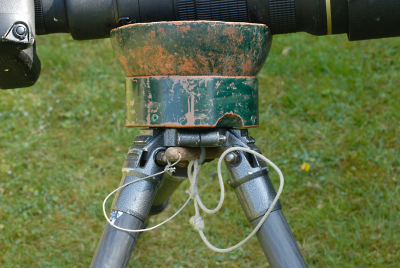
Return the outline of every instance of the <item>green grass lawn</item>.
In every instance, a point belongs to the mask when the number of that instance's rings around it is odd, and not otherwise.
[[[269,59],[260,74],[260,127],[250,131],[262,151],[280,167],[287,180],[281,200],[285,214],[309,267],[399,267],[400,249],[399,183],[400,177],[400,38],[354,42],[348,42],[346,36],[316,37],[305,34],[275,36]],[[38,53],[42,61],[43,70],[39,81],[33,88],[0,91],[0,267],[88,267],[105,223],[101,209],[102,199],[113,189],[118,186],[125,154],[138,130],[124,128],[124,76],[114,58],[109,40],[78,42],[65,35],[38,37]],[[255,237],[241,249],[225,254],[215,253],[206,248],[195,230],[190,227],[188,220],[194,212],[191,205],[172,222],[152,232],[142,234],[132,256],[129,267],[268,267]],[[226,203],[219,214],[206,218],[206,234],[215,245],[223,247],[239,242],[251,231],[233,192],[228,190]],[[204,202],[211,206],[219,195],[215,163],[202,170],[201,183]],[[188,196],[184,192],[188,186],[186,182],[173,197],[171,206],[163,214],[151,219],[152,224],[163,220],[181,206]],[[301,165],[306,162],[311,165],[308,172],[302,170]],[[278,186],[278,177],[271,171],[271,177]]]

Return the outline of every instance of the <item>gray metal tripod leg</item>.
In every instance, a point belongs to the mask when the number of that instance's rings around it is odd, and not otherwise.
[[[137,237],[139,233],[130,233],[126,232],[116,229],[107,223],[107,225],[104,231],[93,259],[90,267],[115,267],[117,268],[122,267],[126,267],[130,257],[131,253],[136,241]],[[143,222],[139,219],[129,214],[124,213],[113,223],[116,225],[123,228],[130,229],[141,229]]]
[[[251,155],[241,152],[236,152],[237,163],[232,164],[226,163],[230,174],[231,178],[228,182],[231,187],[234,188],[246,216],[254,228],[268,209],[276,195],[276,193],[268,176],[268,170],[265,163],[261,160]],[[265,255],[271,267],[276,268],[300,268],[307,267],[281,209],[281,204],[278,202],[273,210],[258,232],[257,235]],[[231,157],[230,160],[235,159]]]
[[[117,226],[127,229],[137,229],[141,228],[149,214],[152,204],[158,188],[161,184],[163,175],[162,174],[130,185],[118,191],[116,196],[112,205],[112,211],[110,220]],[[164,169],[164,167],[156,163],[156,154],[165,148],[158,145],[163,136],[159,134],[159,137],[145,136],[140,136],[136,138],[134,144],[130,149],[128,153],[122,170],[123,174],[121,185],[137,180],[144,177],[158,173]],[[90,267],[99,267],[122,268],[126,267],[128,261],[137,237],[139,233],[131,233],[118,230],[108,224],[107,225]]]
[[[281,209],[272,212],[257,233],[257,236],[266,257],[271,267],[307,267],[287,222]],[[261,219],[261,217],[251,222],[252,226],[255,227]]]
[[[140,233],[130,233],[119,230],[107,224],[95,255],[92,262],[91,267],[126,267],[137,238]],[[158,189],[151,206],[149,217],[156,214],[160,213],[168,206],[171,195],[187,177],[186,168],[177,168],[176,174],[172,175],[168,172],[163,174],[162,186]],[[113,211],[112,218],[115,219],[114,225],[127,229],[138,229],[142,228],[144,222],[140,219],[127,213],[125,213],[118,211]],[[145,205],[149,208],[150,201]],[[149,201],[151,197],[144,197]]]
[[[165,209],[169,203],[170,196],[187,177],[187,169],[177,167],[173,175],[168,172],[130,185],[120,190],[115,197],[112,207],[112,211],[110,220],[117,226],[127,229],[140,229],[147,220],[150,215],[154,215],[159,213]],[[128,153],[122,170],[123,174],[121,185],[158,173],[163,170],[166,164],[158,161],[159,155],[162,155],[166,148],[160,145],[164,144],[164,138],[163,131],[147,130],[141,135],[136,138]],[[97,267],[124,268],[127,264],[139,233],[132,233],[121,231],[107,224],[90,267]]]
[[[164,173],[162,181],[162,185],[158,189],[153,202],[150,212],[150,216],[158,214],[162,212],[168,205],[170,201],[173,194],[177,189],[187,178],[187,167],[176,167],[176,171],[172,174],[169,172]]]

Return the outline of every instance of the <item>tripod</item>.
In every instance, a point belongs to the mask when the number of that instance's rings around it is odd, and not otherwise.
[[[200,157],[200,148],[205,148],[205,159],[216,159],[225,149],[240,147],[259,152],[254,139],[249,136],[246,128],[258,126],[258,87],[256,75],[266,60],[272,40],[269,30],[266,26],[253,24],[213,22],[198,22],[183,22],[140,24],[121,27],[112,32],[112,42],[116,55],[128,77],[126,81],[127,126],[144,127],[129,149],[123,168],[122,185],[162,172],[169,161],[176,161],[179,154],[181,162],[174,173],[166,172],[132,184],[118,191],[113,203],[110,221],[116,226],[127,229],[141,229],[150,216],[162,212],[168,205],[172,194],[187,177],[187,162]],[[246,152],[235,151],[227,154],[224,160],[230,175],[229,186],[234,189],[248,221],[256,227],[277,195],[268,176],[268,167],[262,159]],[[267,219],[257,233],[259,241],[270,266],[280,268],[307,267],[303,259],[278,202]],[[90,267],[126,267],[138,234],[118,230],[108,223]]]

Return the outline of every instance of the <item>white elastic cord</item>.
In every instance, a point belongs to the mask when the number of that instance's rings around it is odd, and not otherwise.
[[[198,204],[202,210],[209,214],[213,214],[219,211],[223,204],[224,200],[224,196],[225,192],[223,179],[219,179],[220,186],[220,190],[221,194],[219,202],[216,208],[212,209],[208,209],[203,203],[198,193],[198,186],[197,188],[198,180],[198,175],[201,169],[201,164],[204,160],[201,159],[205,159],[205,149],[201,148],[202,150],[201,155],[199,159],[190,161],[188,168],[188,176],[191,184],[191,188],[188,192],[192,197]],[[194,167],[193,172],[192,171],[192,167],[193,169]]]
[[[217,207],[213,210],[203,209],[204,205],[202,204],[199,196],[197,187],[198,177],[199,172],[201,167],[198,160],[191,161],[188,167],[188,173],[191,183],[191,190],[189,191],[191,196],[194,200],[195,204],[195,210],[196,214],[191,218],[190,222],[196,230],[198,230],[201,237],[204,243],[211,249],[217,252],[229,252],[238,248],[248,241],[252,237],[256,234],[266,220],[278,201],[283,190],[284,183],[284,179],[283,175],[281,171],[274,163],[264,156],[258,153],[253,150],[241,147],[234,147],[225,151],[221,156],[218,162],[218,177],[220,182],[221,188],[221,196],[220,201]],[[278,174],[280,178],[280,185],[276,196],[269,208],[261,220],[252,232],[243,240],[234,246],[225,249],[221,249],[214,246],[210,243],[206,237],[203,232],[204,226],[204,221],[200,215],[198,205],[207,213],[214,213],[218,211],[221,207],[223,203],[224,199],[224,193],[223,180],[221,172],[221,164],[223,160],[227,154],[234,151],[243,151],[254,155],[260,158],[274,168]],[[192,167],[194,167],[193,172]]]
[[[105,205],[110,196],[112,195],[119,190],[124,188],[134,183],[148,179],[162,174],[168,171],[172,172],[176,170],[174,166],[178,164],[181,159],[181,155],[179,153],[179,160],[172,164],[168,161],[168,165],[165,167],[164,171],[145,177],[139,179],[125,184],[119,187],[113,191],[104,199],[103,204],[103,212],[104,216],[109,224],[115,228],[123,231],[136,233],[134,232],[143,232],[153,230],[166,223],[172,219],[181,212],[184,208],[189,202],[191,198],[189,196],[189,198],[181,208],[172,216],[158,225],[145,229],[140,229],[136,230],[126,229],[119,227],[112,223],[108,217],[106,212]],[[123,169],[123,172],[127,170]]]
[[[198,186],[198,176],[203,162],[205,158],[205,149],[202,147],[200,158],[189,162],[188,169],[188,175],[190,182],[190,189],[186,191],[189,195],[189,198],[181,208],[172,216],[163,222],[150,228],[137,230],[124,229],[117,226],[112,223],[107,216],[105,209],[105,204],[110,196],[119,190],[126,187],[131,184],[162,174],[168,171],[175,171],[173,167],[180,161],[181,156],[178,161],[171,165],[169,162],[164,171],[158,173],[150,176],[144,177],[121,186],[110,193],[105,199],[103,203],[103,210],[104,216],[110,225],[117,229],[128,232],[143,232],[152,230],[164,224],[179,214],[192,198],[194,200],[195,214],[190,220],[190,224],[198,231],[204,243],[211,249],[217,252],[229,252],[240,247],[256,234],[272,211],[279,199],[282,193],[284,184],[284,178],[282,172],[274,163],[264,156],[253,150],[241,147],[232,147],[224,152],[219,159],[218,164],[218,177],[220,185],[221,196],[217,207],[213,209],[209,209],[204,206],[199,195]],[[200,211],[199,206],[205,213],[212,214],[218,212],[223,205],[225,193],[224,184],[221,171],[221,164],[227,154],[234,151],[243,151],[255,155],[263,160],[272,167],[278,173],[280,180],[280,184],[275,198],[261,220],[251,233],[243,240],[234,246],[224,249],[217,248],[210,243],[203,232],[205,226],[203,218],[200,215]]]

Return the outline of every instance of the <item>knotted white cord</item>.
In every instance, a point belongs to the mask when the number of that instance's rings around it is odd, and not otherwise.
[[[199,233],[204,243],[211,249],[217,252],[229,252],[240,247],[256,234],[266,220],[278,201],[283,190],[284,182],[284,178],[280,169],[271,161],[269,159],[253,150],[241,147],[234,147],[225,151],[220,157],[218,163],[218,176],[221,187],[221,196],[217,207],[212,210],[205,208],[200,199],[197,186],[198,181],[198,177],[201,167],[198,160],[192,160],[188,167],[188,175],[191,183],[191,187],[189,191],[190,197],[194,199],[195,207],[195,215],[190,219],[190,223]],[[207,213],[211,214],[217,212],[222,206],[224,199],[224,191],[223,180],[221,172],[221,163],[227,154],[234,151],[243,151],[254,155],[262,159],[276,170],[280,178],[280,185],[276,196],[269,208],[253,231],[243,240],[237,244],[229,248],[221,249],[214,246],[209,242],[203,232],[205,226],[204,221],[200,215],[198,205]]]
[[[153,230],[164,224],[172,219],[181,212],[184,208],[189,202],[191,198],[189,197],[188,199],[182,207],[172,216],[166,220],[161,223],[149,228],[143,229],[134,230],[122,228],[117,226],[113,223],[112,223],[108,217],[105,209],[105,205],[110,196],[112,195],[119,190],[124,188],[134,183],[148,179],[162,174],[168,171],[172,172],[176,171],[174,166],[178,164],[181,159],[181,155],[179,153],[179,158],[176,162],[172,164],[168,161],[168,165],[165,167],[164,171],[159,172],[153,175],[147,176],[131,182],[125,184],[119,187],[113,191],[104,199],[103,204],[103,212],[104,216],[109,224],[115,228],[123,231],[135,233],[136,232],[143,232]],[[124,173],[127,169],[123,169],[122,172]]]
[[[191,184],[190,188],[188,192],[195,201],[197,201],[198,206],[204,211],[209,214],[213,214],[219,211],[223,204],[225,192],[223,179],[219,180],[220,186],[220,190],[221,194],[219,202],[216,208],[212,209],[209,209],[203,204],[201,199],[198,193],[198,189],[197,185],[198,181],[198,175],[201,169],[202,163],[201,159],[205,159],[205,149],[201,147],[202,151],[201,155],[199,159],[190,161],[188,168],[188,176]],[[193,171],[192,173],[192,169],[193,167]]]
[[[198,185],[198,176],[203,162],[205,158],[205,149],[201,147],[201,154],[200,158],[189,162],[188,169],[188,175],[190,182],[190,188],[186,192],[190,195],[189,198],[181,208],[172,216],[158,225],[145,229],[133,230],[121,228],[113,224],[109,219],[105,210],[105,206],[106,202],[110,196],[119,190],[126,187],[131,184],[162,174],[168,171],[172,172],[176,171],[174,167],[181,159],[181,155],[178,161],[173,164],[169,162],[164,171],[130,182],[119,187],[110,193],[105,199],[103,203],[103,210],[104,216],[110,225],[117,229],[128,232],[143,232],[153,230],[169,221],[181,212],[191,199],[194,199],[195,214],[189,221],[192,226],[198,231],[204,243],[212,250],[223,253],[232,251],[240,247],[244,244],[256,234],[272,211],[279,199],[282,193],[284,184],[284,178],[282,172],[274,163],[264,156],[253,150],[241,147],[233,147],[228,149],[220,156],[217,167],[218,171],[218,177],[220,185],[220,190],[221,194],[219,202],[216,208],[212,209],[205,207],[200,198],[197,183]],[[216,247],[211,244],[206,237],[203,232],[205,225],[203,218],[201,216],[199,206],[205,213],[212,214],[218,212],[223,205],[225,194],[224,183],[221,172],[221,164],[227,154],[234,151],[243,151],[254,155],[260,158],[270,165],[278,173],[280,180],[280,184],[275,198],[261,220],[250,234],[243,240],[234,246],[228,248],[222,249]]]

